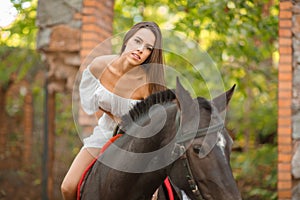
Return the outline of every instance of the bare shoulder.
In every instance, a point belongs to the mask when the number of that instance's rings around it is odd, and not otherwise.
[[[105,68],[115,59],[119,56],[117,55],[103,55],[105,56],[100,56],[95,58],[91,63],[90,66],[90,70],[93,75],[98,78],[99,77],[100,77]]]

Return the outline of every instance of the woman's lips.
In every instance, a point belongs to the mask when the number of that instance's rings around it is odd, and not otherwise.
[[[135,53],[132,53],[132,55],[136,60],[140,60],[141,59],[140,56]]]

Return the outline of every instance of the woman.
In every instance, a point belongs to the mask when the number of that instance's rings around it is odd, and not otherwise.
[[[124,37],[120,55],[108,55],[95,58],[91,64],[84,70],[79,90],[80,90],[81,103],[83,108],[89,115],[101,110],[105,113],[98,120],[98,126],[95,127],[92,135],[84,139],[84,146],[74,160],[61,185],[62,195],[65,200],[76,199],[76,192],[79,181],[83,173],[86,168],[98,154],[103,145],[109,140],[120,117],[128,111],[136,103],[153,93],[164,90],[165,86],[162,51],[162,38],[160,29],[156,23],[152,22],[142,22],[135,25],[128,31]]]

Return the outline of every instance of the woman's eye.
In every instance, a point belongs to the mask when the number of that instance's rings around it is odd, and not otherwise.
[[[133,40],[138,44],[142,43],[141,42],[140,40],[136,39]]]
[[[154,49],[151,47],[147,47],[147,50],[152,51]]]

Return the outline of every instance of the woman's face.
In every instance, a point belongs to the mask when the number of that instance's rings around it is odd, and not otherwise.
[[[155,40],[156,39],[154,34],[153,34],[151,30],[144,28],[143,28],[139,30],[127,41],[126,47],[122,55],[126,55],[129,61],[132,65],[139,65],[143,63],[149,56],[154,48]]]

